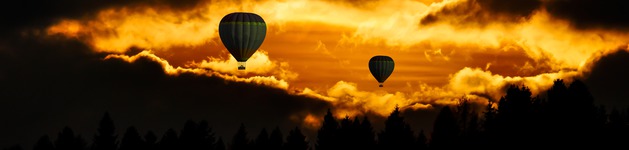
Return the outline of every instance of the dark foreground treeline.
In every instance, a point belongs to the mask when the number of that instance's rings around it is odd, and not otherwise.
[[[42,136],[34,146],[33,150],[223,150],[227,149],[234,150],[268,149],[273,150],[301,150],[312,149],[321,150],[344,149],[369,150],[373,149],[390,150],[453,149],[467,148],[479,149],[564,148],[629,149],[629,108],[624,113],[614,108],[609,114],[604,106],[596,106],[593,99],[584,83],[577,80],[568,85],[564,84],[563,80],[556,80],[552,88],[546,92],[546,98],[532,97],[530,90],[526,87],[510,86],[506,89],[506,95],[502,97],[496,107],[491,103],[482,109],[478,109],[477,104],[463,98],[457,106],[443,107],[434,122],[433,132],[413,131],[396,108],[385,121],[383,130],[375,132],[368,118],[349,117],[339,120],[329,111],[324,117],[316,138],[306,139],[298,127],[290,130],[287,136],[283,136],[278,127],[269,133],[264,128],[255,139],[248,139],[247,132],[243,124],[228,144],[221,138],[215,136],[207,121],[187,121],[180,133],[170,128],[160,139],[151,131],[141,136],[135,127],[129,127],[122,137],[116,136],[112,119],[106,113],[101,121],[96,135],[90,145],[81,137],[67,127],[62,130],[54,140],[47,136]],[[21,150],[20,146],[16,145],[6,150]]]

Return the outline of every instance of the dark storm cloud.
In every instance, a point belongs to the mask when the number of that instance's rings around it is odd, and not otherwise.
[[[550,16],[554,18],[568,21],[571,25],[577,29],[590,29],[595,28],[628,30],[629,24],[629,1],[623,0],[551,0],[547,1],[537,0],[467,0],[443,8],[432,13],[421,19],[421,24],[425,25],[440,22],[444,22],[462,24],[478,24],[482,25],[494,22],[514,22],[523,21],[531,17],[537,11],[547,11]]]
[[[429,24],[442,21],[452,21],[463,24],[488,24],[486,23],[505,21],[514,22],[529,18],[543,3],[539,0],[468,0],[450,6],[446,6],[442,9],[428,15],[421,20],[421,24]]]
[[[622,29],[624,30],[629,29],[629,8],[629,1],[623,0],[554,0],[547,3],[546,9],[552,16],[570,21],[574,27],[580,29],[597,28],[601,28],[605,29],[609,28],[614,29]]]
[[[224,136],[232,136],[241,122],[247,126],[251,134],[256,134],[262,127],[271,128],[278,126],[287,130],[299,124],[307,113],[322,114],[331,106],[324,101],[289,94],[284,90],[250,84],[229,81],[216,77],[210,77],[184,73],[177,76],[166,75],[161,65],[148,58],[135,61],[131,63],[118,59],[103,59],[105,54],[94,53],[82,42],[55,37],[33,38],[15,38],[0,49],[0,117],[2,121],[0,125],[0,147],[6,147],[11,144],[20,144],[28,148],[42,135],[47,134],[55,139],[58,132],[67,124],[90,142],[99,120],[106,111],[110,112],[117,126],[118,134],[122,135],[122,130],[131,125],[138,127],[143,134],[148,130],[153,130],[160,134],[170,127],[180,130],[186,120],[208,120],[218,134]]]
[[[609,110],[614,107],[619,109],[623,109],[629,106],[629,82],[629,61],[629,52],[626,50],[619,50],[619,51],[609,54],[600,58],[598,61],[594,62],[590,72],[586,74],[585,82],[595,99],[595,101],[606,106]]]
[[[200,0],[18,0],[16,1],[6,1],[0,2],[0,20],[2,20],[2,24],[0,24],[0,33],[5,34],[8,32],[21,32],[20,30],[31,28],[42,28],[54,23],[61,18],[79,19],[80,18],[91,17],[96,13],[103,9],[115,7],[135,5],[136,6],[142,5],[162,7],[166,7],[172,9],[188,9],[198,4]]]

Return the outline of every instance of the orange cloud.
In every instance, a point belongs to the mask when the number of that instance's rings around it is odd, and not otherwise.
[[[304,127],[311,129],[319,129],[322,124],[322,117],[313,115],[312,114],[308,114],[305,118],[304,116],[303,123]]]
[[[192,62],[187,65],[187,67],[200,68],[205,68],[213,70],[218,72],[225,73],[233,75],[242,76],[246,75],[249,73],[260,74],[264,74],[271,75],[280,79],[289,80],[293,80],[297,78],[298,74],[289,70],[289,66],[287,62],[282,62],[272,61],[269,59],[268,52],[261,50],[257,50],[247,62],[247,69],[243,71],[244,70],[238,70],[236,66],[238,63],[236,59],[229,54],[229,60],[221,60],[220,58],[210,57],[206,60],[199,62]]]
[[[209,8],[191,10],[183,12],[164,9],[159,10],[144,6],[136,8],[114,8],[102,11],[93,19],[89,20],[65,20],[54,26],[48,28],[48,34],[63,34],[67,36],[77,36],[81,37],[97,51],[114,52],[123,52],[132,47],[138,47],[150,49],[166,49],[173,46],[191,46],[200,45],[208,42],[217,35],[216,27],[209,27],[217,24],[221,17],[215,16],[207,16],[205,15]]]
[[[491,71],[486,71],[479,68],[464,68],[451,76],[448,85],[445,86],[452,91],[459,94],[467,94],[485,96],[491,100],[498,101],[500,97],[504,96],[504,87],[509,84],[522,85],[529,87],[533,95],[537,95],[541,92],[546,90],[552,86],[554,80],[559,79],[564,79],[568,80],[581,75],[581,72],[573,71],[562,71],[555,73],[545,73],[534,76],[522,77],[506,77],[489,72]]]
[[[176,76],[182,73],[193,73],[201,75],[212,76],[220,77],[229,81],[241,82],[262,85],[273,87],[281,89],[288,90],[289,84],[285,80],[279,79],[273,76],[256,76],[244,78],[233,75],[225,74],[218,72],[209,71],[203,68],[192,68],[174,67],[168,63],[168,61],[157,56],[151,53],[151,51],[143,51],[133,56],[129,56],[121,54],[110,54],[103,59],[120,59],[129,62],[133,62],[141,58],[147,58],[160,64],[163,68],[166,74]]]
[[[383,91],[375,92],[364,91],[358,90],[357,84],[343,81],[339,81],[333,86],[327,90],[325,95],[307,88],[299,93],[295,94],[310,96],[331,102],[335,106],[334,110],[338,117],[348,115],[352,116],[364,114],[366,112],[372,112],[384,116],[388,115],[393,109],[397,105],[403,108],[420,109],[432,108],[430,104],[419,103],[418,101],[412,99],[402,92],[388,93]]]
[[[79,21],[73,20],[63,20],[56,24],[56,25],[49,28],[48,27],[47,34],[51,35],[56,34],[61,34],[67,36],[67,37],[78,38],[81,33],[82,26]]]
[[[449,61],[450,60],[450,56],[449,58],[448,54],[443,54],[442,50],[440,49],[436,49],[438,50],[430,50],[424,51],[424,55],[428,61],[432,62],[433,61],[433,57],[437,57],[440,58],[445,61]],[[451,55],[456,51],[451,51],[450,54]]]

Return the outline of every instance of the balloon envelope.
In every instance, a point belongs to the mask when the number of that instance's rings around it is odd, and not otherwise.
[[[394,69],[395,64],[392,58],[388,56],[379,55],[371,58],[369,62],[369,68],[371,73],[374,77],[379,83],[379,87],[383,87],[383,84],[392,73]]]
[[[234,58],[239,62],[238,67],[239,70],[245,70],[246,61],[254,54],[264,41],[266,34],[266,24],[262,18],[258,15],[253,13],[243,12],[234,12],[236,13],[231,13],[223,17],[219,25],[219,35],[224,45]]]

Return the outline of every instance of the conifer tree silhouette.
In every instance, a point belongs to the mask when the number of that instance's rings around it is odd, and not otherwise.
[[[183,149],[190,150],[210,150],[214,148],[214,144],[215,140],[214,134],[209,126],[209,123],[205,120],[200,121],[198,124],[192,120],[188,120],[185,124],[180,136],[181,145]]]
[[[283,136],[279,128],[280,127],[276,127],[272,132],[269,139],[269,149],[281,149],[283,147],[284,143],[284,141]]]
[[[358,149],[368,150],[372,149],[376,149],[377,147],[376,148],[375,132],[370,121],[367,116],[364,116],[362,121],[359,126],[357,135],[358,143],[360,143],[357,148]],[[353,121],[356,123],[359,121],[357,119]]]
[[[460,99],[456,108],[456,114],[458,117],[458,122],[461,126],[459,127],[463,130],[460,131],[463,133],[467,132],[468,123],[470,123],[469,120],[472,112],[471,111],[471,105],[470,100],[464,97]]]
[[[199,127],[197,130],[197,136],[200,140],[201,141],[198,145],[198,149],[201,150],[213,150],[215,146],[216,139],[215,134],[212,130],[212,129],[209,125],[208,121],[206,120],[201,120],[199,123]]]
[[[478,126],[479,120],[478,115],[470,99],[464,97],[460,99],[459,98],[459,102],[456,108],[456,113],[458,117],[454,117],[456,118],[459,124],[460,131],[458,141],[461,145],[458,147],[465,147],[470,148],[478,146],[480,132],[479,134],[479,124]]]
[[[547,144],[553,144],[557,142],[563,142],[561,141],[550,142],[554,140],[551,139],[563,139],[567,131],[562,123],[567,123],[566,116],[567,112],[565,105],[567,105],[569,97],[568,89],[563,80],[562,79],[558,79],[553,82],[553,86],[547,91],[547,100],[546,105],[543,110],[546,115],[542,117],[547,127],[542,129],[545,133],[547,137],[540,137],[542,143]],[[562,146],[565,143],[561,143]]]
[[[308,147],[308,142],[306,141],[306,137],[302,134],[301,130],[297,127],[296,127],[290,131],[287,137],[287,141],[284,147],[285,150],[307,150],[309,146]]]
[[[496,117],[497,113],[497,110],[493,107],[494,103],[490,100],[489,99],[488,103],[483,111],[483,115],[481,120],[481,131],[479,139],[482,142],[477,144],[482,145],[487,145],[493,142],[489,142],[491,141],[496,141],[497,135],[497,125],[498,125]]]
[[[361,126],[361,122],[357,115],[355,116],[350,127],[349,134],[350,132],[349,137],[351,139],[347,139],[350,144],[350,148],[362,148],[365,143],[361,143],[361,139],[360,135],[362,134]]]
[[[127,129],[121,140],[119,150],[132,150],[145,149],[144,145],[144,141],[140,135],[137,129],[133,126],[132,126],[128,128]]]
[[[398,106],[396,106],[393,112],[388,117],[385,121],[385,127],[383,131],[379,134],[378,138],[381,148],[386,149],[394,149],[401,150],[410,149],[414,149],[415,141],[414,134],[410,127],[404,120],[402,116]]]
[[[483,121],[482,127],[484,130],[484,132],[489,132],[494,129],[495,129],[496,121],[497,110],[493,107],[494,103],[495,102],[489,101],[486,107],[485,108],[483,116]]]
[[[457,148],[458,137],[460,130],[457,121],[454,117],[453,111],[447,106],[441,109],[434,123],[432,137],[431,135],[430,149],[452,149]]]
[[[533,145],[528,137],[534,136],[532,134],[531,126],[533,126],[531,112],[532,104],[531,91],[526,87],[522,87],[514,85],[511,85],[507,88],[506,95],[502,97],[498,106],[498,111],[497,118],[499,125],[497,125],[498,129],[498,137],[497,142],[502,146],[506,146],[527,148],[533,146]]]
[[[161,150],[177,150],[181,149],[180,146],[178,136],[175,130],[171,128],[166,131],[158,144],[158,149]]]
[[[552,113],[557,113],[561,112],[563,107],[562,106],[569,102],[568,88],[567,87],[562,79],[558,79],[553,82],[553,86],[547,91],[548,103],[549,107],[553,108],[555,112],[549,112]]]
[[[337,149],[334,147],[338,146],[338,139],[337,134],[338,126],[339,126],[330,109],[328,109],[327,113],[324,117],[324,119],[321,127],[318,131],[316,148],[314,149],[321,150],[326,150]]]
[[[336,149],[351,149],[356,146],[355,139],[356,139],[354,131],[354,124],[347,114],[340,122],[340,126],[337,132],[337,136],[339,140],[337,146],[336,144]]]
[[[222,141],[222,137],[219,137],[215,145],[216,145],[215,150],[226,150],[225,144],[223,140]]]
[[[560,125],[567,130],[565,139],[570,140],[573,142],[582,143],[582,146],[574,146],[575,148],[583,146],[597,146],[592,143],[597,132],[595,128],[597,125],[597,109],[594,103],[594,99],[585,84],[579,80],[575,80],[568,86],[568,94],[571,102],[563,105],[567,105],[566,113],[565,117],[567,122]]]
[[[232,142],[231,146],[231,150],[247,150],[251,149],[250,145],[250,141],[246,134],[248,134],[244,125],[242,122],[238,130],[234,136]]]
[[[98,130],[96,135],[94,137],[94,141],[92,147],[93,150],[116,150],[118,147],[117,140],[117,136],[115,133],[115,127],[113,121],[110,117],[109,113],[105,111],[105,113],[99,124]]]
[[[84,150],[85,148],[85,142],[79,134],[75,136],[74,131],[70,128],[66,126],[58,136],[57,140],[55,141],[55,145],[57,150]]]
[[[267,128],[263,128],[259,134],[258,135],[255,141],[255,149],[270,149],[269,145],[269,135],[266,129]]]
[[[47,135],[45,135],[41,137],[34,146],[33,149],[34,150],[54,150],[54,146],[49,136]]]
[[[465,129],[464,133],[462,133],[461,138],[461,139],[463,143],[460,147],[476,148],[480,148],[484,145],[481,144],[482,142],[479,117],[476,111],[472,111],[469,115],[470,115],[469,120]]]
[[[187,120],[185,123],[183,128],[180,133],[179,137],[180,145],[182,149],[183,150],[194,150],[200,145],[197,145],[201,142],[199,137],[197,137],[198,131],[198,124],[195,122],[191,120]]]
[[[571,131],[568,129],[571,125],[565,124],[569,122],[568,116],[571,110],[569,105],[572,105],[570,101],[570,97],[568,89],[563,80],[558,79],[554,81],[553,85],[547,92],[548,101],[547,103],[548,105],[545,110],[547,114],[544,118],[548,127],[545,129],[547,137],[541,137],[543,142],[546,144],[552,144],[559,143],[556,145],[561,145],[570,144],[563,141],[569,142],[567,141],[573,142],[572,139],[569,140],[565,138],[573,138],[566,135]],[[552,141],[552,139],[566,139],[566,140],[550,142]]]
[[[157,144],[157,137],[153,131],[148,131],[144,137],[145,141],[145,146],[146,150],[156,150],[158,145]]]

